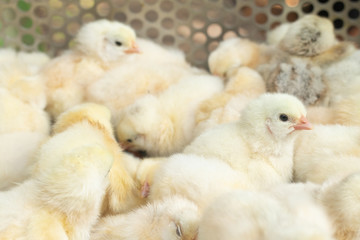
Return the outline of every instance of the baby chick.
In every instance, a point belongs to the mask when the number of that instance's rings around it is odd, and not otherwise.
[[[290,239],[299,240],[311,240],[316,239],[333,240],[331,224],[324,210],[313,198],[311,192],[314,191],[307,186],[294,186],[292,184],[285,187],[281,185],[271,192],[234,191],[223,195],[216,199],[206,210],[200,222],[198,240],[205,240],[226,239],[230,240],[241,239],[256,240],[260,239],[267,240],[286,240]]]
[[[104,240],[108,239],[125,240],[143,239],[164,240],[191,240],[196,239],[200,215],[197,206],[190,201],[179,196],[172,196],[159,201],[152,202],[127,214],[117,215],[101,218],[93,229],[90,240]]]
[[[360,193],[360,172],[356,172],[342,179],[335,180],[333,179],[325,183],[320,192],[318,197],[320,201],[324,206],[333,224],[335,231],[335,236],[337,240],[355,240],[359,239],[360,235],[359,228],[360,230],[360,219],[359,221],[360,211],[359,199]]]
[[[334,177],[343,177],[355,171],[360,171],[360,153],[359,148],[360,140],[360,126],[326,125],[314,125],[314,129],[312,131],[300,133],[295,143],[294,158],[294,180],[297,181],[305,182],[309,181],[317,183],[323,183],[328,179]]]
[[[64,139],[58,144],[63,145],[63,149],[67,146],[73,146],[77,144],[84,144],[88,141],[93,142],[102,146],[106,146],[113,156],[114,162],[108,175],[110,183],[106,190],[106,194],[103,200],[102,214],[115,213],[125,211],[128,206],[128,200],[133,198],[132,193],[135,187],[133,180],[125,166],[123,154],[114,137],[111,122],[110,123],[111,117],[110,111],[105,106],[93,103],[84,103],[71,108],[59,116],[53,128],[53,134],[58,134],[67,130],[68,129],[73,129],[70,136],[65,135],[70,139]]]
[[[332,23],[329,19],[315,15],[306,15],[291,24],[281,40],[278,45],[281,49],[291,54],[292,55],[309,57],[317,55],[322,52],[328,49],[337,43],[337,41],[334,32],[334,27]]]
[[[262,95],[249,103],[243,110],[239,121],[221,125],[208,130],[203,133],[184,149],[184,153],[189,153],[211,158],[218,158],[229,164],[232,168],[247,175],[248,180],[254,184],[255,188],[270,186],[277,183],[290,181],[292,177],[293,155],[294,140],[299,130],[307,130],[312,128],[306,117],[306,111],[304,105],[296,97],[286,94],[272,94],[268,93]]]
[[[168,156],[177,152],[181,152],[186,145],[194,138],[195,114],[200,103],[223,89],[223,82],[220,78],[206,74],[193,76],[183,78],[178,83],[173,85],[157,96],[149,94],[139,99],[124,109],[121,114],[116,128],[117,138],[125,150],[136,152],[146,152],[148,156],[154,157],[161,156]]]
[[[108,107],[112,111],[114,125],[117,125],[119,116],[123,108],[131,104],[136,100],[144,95],[149,94],[157,95],[184,77],[204,73],[198,69],[193,68],[186,62],[184,54],[178,50],[166,48],[148,40],[142,39],[137,39],[138,44],[142,54],[133,54],[118,64],[114,68],[88,87],[86,93],[86,99],[89,101],[100,103]]]
[[[46,84],[48,104],[47,109],[53,117],[57,117],[59,114],[73,106],[82,102],[85,96],[85,88],[98,79],[107,71],[111,68],[115,61],[119,61],[128,54],[135,53],[139,51],[136,44],[136,36],[134,30],[128,26],[119,22],[102,19],[85,24],[79,31],[75,37],[76,45],[73,49],[65,52],[61,55],[51,60],[41,71],[41,76],[44,80]]]
[[[108,182],[108,174],[114,160],[114,152],[109,142],[110,138],[105,126],[109,125],[110,115],[109,111],[103,107],[89,104],[80,106],[64,114],[57,123],[55,134],[45,143],[40,148],[32,174],[31,178],[22,184],[6,192],[0,193],[0,205],[9,207],[0,209],[0,239],[89,239],[91,227],[96,222]],[[96,115],[89,119],[87,109],[95,109]],[[73,121],[68,121],[71,115]],[[76,120],[73,115],[78,116]]]

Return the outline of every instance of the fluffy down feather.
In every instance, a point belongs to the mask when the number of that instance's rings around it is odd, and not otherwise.
[[[59,116],[57,121],[53,128],[53,134],[58,134],[68,130],[66,129],[73,129],[58,144],[63,145],[63,149],[68,146],[71,147],[77,144],[83,144],[87,141],[94,141],[98,144],[106,147],[112,154],[114,162],[108,175],[110,183],[106,190],[106,194],[103,200],[102,211],[101,209],[102,214],[116,213],[126,211],[129,203],[129,199],[133,199],[133,192],[136,188],[133,178],[126,168],[126,164],[124,162],[124,156],[114,137],[112,126],[110,121],[111,117],[111,113],[105,106],[93,103],[83,103],[68,110]],[[97,130],[97,137],[91,135],[94,130]],[[60,148],[58,149],[53,149],[54,153],[58,151],[64,151]],[[51,153],[49,152],[49,157],[51,157]]]
[[[252,184],[248,180],[244,174],[235,171],[228,165],[222,161],[214,158],[206,158],[189,154],[175,154],[166,159],[157,162],[157,167],[153,162],[147,165],[147,168],[138,168],[143,172],[137,174],[139,179],[146,179],[150,186],[149,200],[152,201],[161,199],[175,195],[180,195],[190,200],[199,206],[200,211],[203,211],[209,204],[213,200],[218,196],[229,191],[237,189],[245,189],[252,188]],[[149,160],[145,160],[140,164],[144,165]],[[139,177],[146,174],[147,178]]]
[[[205,240],[226,239],[230,240],[241,239],[256,240],[260,239],[269,240],[285,240],[289,239],[300,240],[333,240],[331,225],[324,210],[312,197],[312,187],[291,185],[285,186],[280,185],[272,192],[235,191],[221,196],[212,203],[203,215],[200,222],[198,240]]]
[[[287,93],[293,95],[297,97],[306,105],[313,105],[321,100],[321,98],[325,93],[326,88],[322,76],[323,72],[320,67],[314,65],[306,59],[291,57],[288,61],[279,63],[272,71],[266,80],[267,91],[272,92]]]
[[[36,153],[41,144],[47,139],[48,136],[49,135],[37,132],[22,131],[10,133],[0,134],[0,191],[6,190],[22,182],[30,176],[31,169],[32,165],[36,162]]]
[[[307,15],[292,23],[289,27],[281,41],[279,42],[278,46],[285,51],[292,55],[309,57],[317,55],[322,52],[328,49],[337,43],[332,22],[328,19],[314,15]]]
[[[199,219],[200,215],[197,206],[188,200],[178,196],[173,196],[163,200],[150,203],[129,213],[120,215],[111,216],[100,219],[94,228],[90,239],[95,240],[117,239],[118,240],[139,240],[143,239],[164,240],[191,240],[196,239]]]
[[[328,179],[334,177],[343,177],[355,171],[360,171],[360,127],[356,126],[328,125],[314,125],[314,130],[306,132],[301,132],[298,137],[295,144],[294,159],[294,180],[305,182],[310,181],[318,183],[322,183]]]
[[[259,65],[263,63],[267,62],[272,58],[275,53],[280,52],[276,47],[270,46],[263,44],[258,44],[247,39],[239,38],[231,38],[221,42],[217,48],[209,55],[208,62],[209,67],[212,74],[227,78],[231,75],[231,71],[232,72],[241,66],[246,66],[251,68],[255,68]]]
[[[29,175],[29,169],[34,161],[33,156],[42,142],[46,139],[49,134],[50,123],[47,114],[37,106],[24,102],[11,94],[8,90],[0,87],[0,152],[1,156],[0,161],[0,189],[2,190],[7,189],[25,180]]]
[[[44,84],[38,76],[38,74],[42,68],[50,59],[46,54],[38,52],[26,53],[28,52],[17,52],[13,49],[0,49],[0,87],[6,88],[12,94],[24,102],[40,109],[44,109],[46,104],[46,97]]]
[[[9,133],[19,131],[36,132],[45,134],[49,134],[50,122],[48,116],[45,111],[37,107],[24,102],[13,95],[6,89],[0,87],[0,134]]]
[[[298,131],[304,129],[312,129],[306,118],[306,111],[304,105],[296,97],[285,94],[272,94],[268,93],[262,95],[249,103],[242,111],[240,120],[236,122],[220,125],[204,132],[198,137],[188,146],[184,149],[184,153],[190,153],[206,157],[218,158],[227,163],[234,169],[247,175],[248,180],[253,183],[255,187],[263,187],[270,186],[277,183],[290,181],[292,177],[293,157],[293,149],[294,141]]]
[[[182,79],[157,96],[149,94],[139,99],[122,111],[116,129],[117,137],[124,149],[134,152],[145,152],[150,156],[154,157],[161,156],[167,156],[182,151],[185,146],[194,138],[195,114],[200,102],[223,90],[223,83],[220,78],[205,74],[201,75],[188,77]]]
[[[359,228],[360,230],[360,206],[359,202],[360,194],[360,172],[356,172],[342,179],[332,179],[325,183],[322,188],[320,192],[318,197],[320,201],[324,206],[332,222],[335,230],[335,236],[337,240],[355,240],[359,239],[360,235]]]

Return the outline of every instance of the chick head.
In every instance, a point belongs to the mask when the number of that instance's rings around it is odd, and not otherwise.
[[[138,47],[136,43],[136,34],[134,30],[130,27],[126,25],[119,22],[102,19],[85,24],[79,31],[76,37],[77,49],[80,50],[83,54],[98,58],[104,62],[108,62],[115,61],[119,59],[123,56],[127,54],[134,53],[139,53]]]
[[[147,228],[143,228],[142,236],[151,236],[151,239],[158,240],[193,240],[197,238],[198,227],[200,218],[200,213],[198,207],[192,202],[182,197],[176,196],[171,196],[160,201],[156,201],[151,204],[148,204],[144,209],[147,213],[146,219],[147,223]]]
[[[306,117],[306,109],[303,103],[296,97],[288,94],[278,93],[266,93],[249,103],[243,110],[241,116],[241,123],[249,127],[250,131],[259,132],[261,137],[265,133],[274,137],[275,141],[281,140],[293,135],[294,130],[307,130],[312,128]]]
[[[162,133],[160,129],[164,126],[163,122],[167,119],[161,106],[159,101],[155,96],[148,94],[139,99],[129,106],[124,109],[120,114],[118,123],[116,129],[116,134],[117,138],[124,150],[141,155],[155,156],[158,145],[160,142]]]
[[[111,113],[109,109],[103,105],[94,103],[84,103],[75,106],[71,108],[63,113],[57,118],[56,122],[53,127],[53,134],[59,133],[65,130],[75,124],[84,120],[87,120],[100,125],[111,135],[113,134],[112,126],[110,121],[111,117]]]
[[[290,26],[288,30],[279,44],[280,48],[281,48],[291,54],[300,56],[304,56],[309,57],[317,55],[323,52],[331,47],[337,43],[332,23],[329,19],[321,17],[314,15],[306,15],[295,22]]]

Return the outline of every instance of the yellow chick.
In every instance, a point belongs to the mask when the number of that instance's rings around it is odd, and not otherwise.
[[[41,76],[46,84],[47,100],[48,101],[47,110],[55,118],[61,113],[73,106],[80,103],[85,99],[85,88],[98,79],[107,71],[111,68],[114,62],[122,60],[127,54],[139,52],[136,42],[136,34],[132,28],[119,22],[102,19],[88,23],[81,27],[75,38],[76,46],[72,49],[51,60],[41,71]]]
[[[287,94],[273,94],[267,93],[253,100],[244,108],[238,121],[217,126],[204,132],[196,138],[184,149],[184,153],[198,155],[210,158],[217,158],[227,163],[234,169],[246,175],[249,181],[253,184],[255,188],[261,188],[284,182],[290,181],[292,177],[293,157],[294,142],[299,130],[306,130],[311,129],[311,125],[306,118],[306,110],[302,102],[295,97]]]
[[[106,190],[106,194],[104,198],[101,213],[104,214],[115,213],[125,211],[128,207],[129,199],[133,199],[133,192],[136,188],[133,179],[125,166],[123,154],[114,137],[111,122],[111,113],[105,106],[93,103],[84,103],[71,108],[59,116],[53,128],[53,134],[58,134],[69,129],[75,129],[69,139],[64,139],[64,143],[58,143],[67,146],[74,146],[74,144],[84,144],[86,139],[90,139],[87,141],[94,141],[98,144],[106,146],[112,154],[114,161],[109,173],[108,176],[110,184],[108,186]],[[95,130],[96,135],[93,134]]]
[[[318,196],[319,200],[324,206],[332,222],[333,226],[335,230],[335,238],[338,240],[355,240],[359,239],[360,235],[359,229],[360,227],[360,219],[359,221],[360,211],[359,199],[360,191],[360,173],[356,172],[342,179],[334,179],[330,180],[324,184]]]
[[[278,44],[279,48],[291,54],[292,55],[309,57],[317,55],[333,46],[338,42],[336,39],[334,32],[334,27],[332,23],[329,19],[315,15],[306,15],[291,24],[282,39]]]
[[[149,94],[139,99],[124,109],[121,113],[116,129],[117,138],[124,149],[133,152],[145,152],[149,157],[168,156],[174,153],[181,152],[186,145],[192,140],[194,136],[195,118],[195,114],[200,103],[204,100],[219,92],[223,89],[223,82],[220,78],[205,74],[203,75],[196,75],[184,78],[161,93],[157,96]]]
[[[266,42],[271,45],[278,45],[285,36],[291,25],[291,23],[283,23],[273,29],[267,31],[266,36]]]
[[[192,240],[196,239],[200,214],[196,205],[190,201],[179,196],[173,196],[162,200],[150,203],[129,213],[101,218],[93,229],[90,239],[93,240],[104,240],[108,239],[127,240],[142,239],[165,240]]]
[[[105,125],[109,125],[110,113],[106,108],[90,104],[79,106],[69,112],[64,113],[56,124],[56,133],[45,143],[41,147],[37,155],[36,161],[31,178],[20,185],[6,192],[0,193],[0,205],[10,207],[0,209],[0,239],[89,239],[91,228],[98,218],[102,202],[109,180],[108,175],[114,160],[113,149],[109,143],[110,136]],[[92,119],[85,113],[87,109],[95,109],[97,114]],[[78,119],[71,118],[75,121],[69,121],[71,115],[77,115]]]
[[[301,132],[295,142],[294,157],[294,180],[297,181],[305,182],[309,181],[317,183],[322,183],[333,177],[343,177],[355,171],[360,171],[360,153],[359,149],[360,144],[359,140],[360,134],[360,126],[329,125],[314,125],[314,130],[306,132]]]

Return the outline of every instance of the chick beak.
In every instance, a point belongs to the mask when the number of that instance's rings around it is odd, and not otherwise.
[[[297,124],[293,126],[295,130],[311,130],[312,128],[312,126],[305,116],[301,116],[300,120],[299,118],[299,123],[297,123]]]
[[[129,150],[130,146],[131,145],[124,142],[120,142],[120,144],[121,148],[125,151]]]
[[[139,47],[138,46],[136,42],[132,42],[131,47],[123,52],[127,53],[125,54],[140,53]]]

